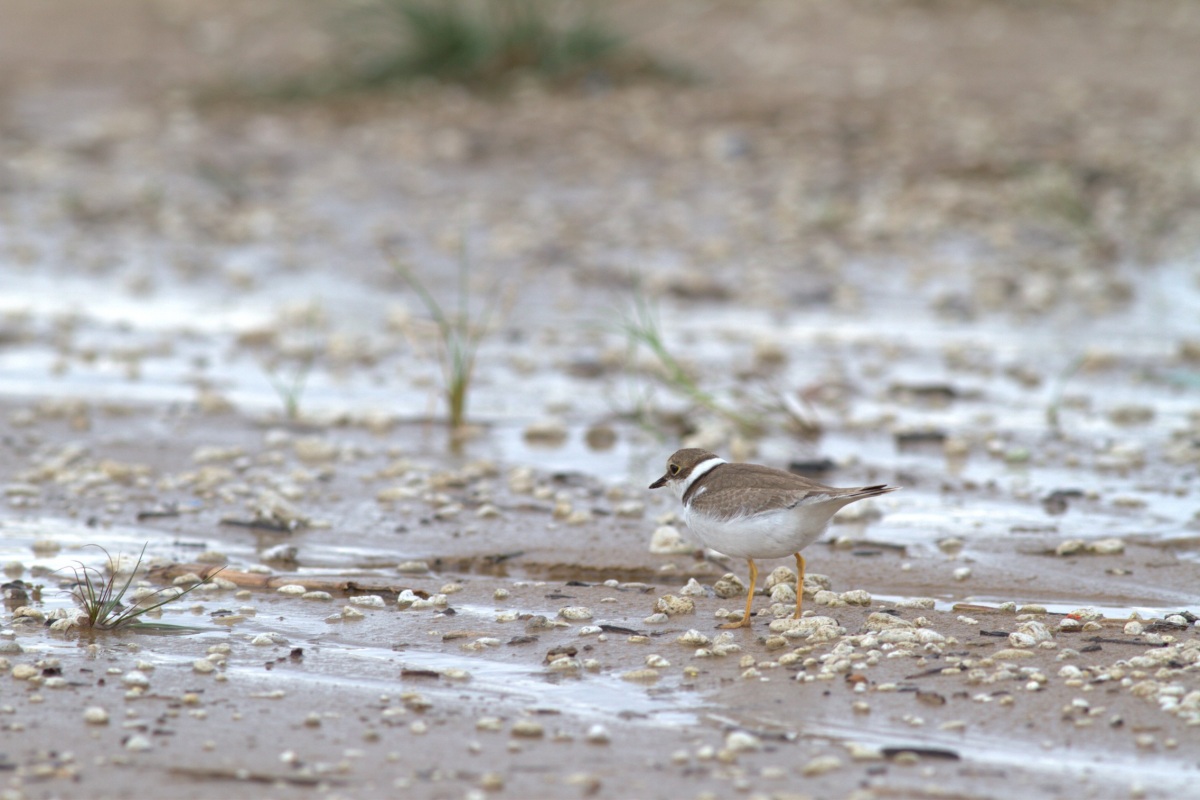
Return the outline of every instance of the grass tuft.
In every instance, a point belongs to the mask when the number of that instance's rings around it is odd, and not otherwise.
[[[762,432],[763,422],[759,417],[741,413],[720,402],[715,396],[701,388],[690,373],[668,348],[664,339],[656,310],[647,298],[639,282],[635,278],[632,308],[621,314],[620,329],[634,348],[645,347],[655,358],[661,367],[663,382],[673,391],[687,398],[693,403],[734,423],[743,434],[756,436]]]
[[[316,305],[310,305],[300,309],[295,321],[300,323],[299,335],[303,337],[299,347],[281,348],[279,352],[260,361],[260,368],[281,402],[286,419],[290,422],[295,422],[300,418],[301,403],[309,378],[315,366],[320,350],[318,331],[322,321],[322,313]]]
[[[167,591],[167,587],[157,590],[150,596],[132,604],[125,604],[124,597],[143,561],[146,545],[142,549],[135,564],[124,581],[118,585],[119,557],[115,560],[103,546],[93,544],[86,546],[99,548],[108,559],[108,577],[99,570],[76,561],[78,567],[71,567],[75,577],[75,584],[70,593],[82,607],[84,614],[80,625],[95,630],[109,631],[126,628],[158,632],[174,632],[192,630],[190,626],[143,622],[140,617],[188,594],[211,580],[212,576],[176,594],[157,599]]]
[[[286,371],[274,365],[263,365],[263,371],[269,383],[278,396],[283,407],[286,419],[291,422],[298,420],[300,413],[300,404],[308,377],[312,369],[315,359],[315,353],[306,356],[298,361],[291,369]]]
[[[550,84],[569,85],[585,82],[603,85],[644,77],[688,81],[693,77],[689,71],[639,52],[595,10],[600,5],[592,0],[360,0],[342,5],[330,28],[342,54],[326,67],[294,79],[262,82],[251,90],[256,95],[292,100],[357,91],[385,90],[423,80],[462,85],[476,90],[503,88],[521,76],[531,76]]]
[[[457,301],[455,311],[447,311],[407,262],[385,246],[384,253],[396,272],[409,288],[416,293],[437,329],[438,339],[438,358],[443,374],[443,394],[449,426],[453,432],[460,432],[466,424],[468,403],[479,345],[486,336],[501,295],[498,285],[491,288],[478,321],[472,319],[469,282],[470,262],[464,235],[460,251],[457,275]]]
[[[1082,369],[1086,362],[1086,357],[1081,356],[1074,359],[1059,375],[1045,411],[1045,416],[1047,427],[1056,434],[1060,434],[1062,430],[1061,423],[1061,409],[1063,397],[1068,382]]]
[[[599,19],[588,4],[558,0],[370,0],[358,11],[357,25],[369,25],[376,44],[371,55],[361,60],[353,76],[364,86],[379,86],[423,77],[471,85],[494,85],[523,72],[552,80],[579,78],[591,71],[617,69],[625,44],[624,38]]]

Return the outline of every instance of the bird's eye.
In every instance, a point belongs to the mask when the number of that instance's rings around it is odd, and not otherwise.
[[[669,472],[672,476],[678,474],[680,469],[678,465],[672,463],[669,467]]]

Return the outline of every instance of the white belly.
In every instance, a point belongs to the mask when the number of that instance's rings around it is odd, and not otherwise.
[[[793,508],[741,517],[725,521],[717,521],[687,509],[684,516],[690,531],[705,546],[728,556],[746,558],[779,558],[797,553],[818,539],[826,529],[830,516],[829,509],[802,505]]]

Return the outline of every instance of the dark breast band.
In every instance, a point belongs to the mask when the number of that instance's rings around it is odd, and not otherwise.
[[[684,493],[681,498],[682,503],[685,507],[689,507],[691,499],[700,487],[718,470],[726,464],[718,464],[710,469],[693,482]]]

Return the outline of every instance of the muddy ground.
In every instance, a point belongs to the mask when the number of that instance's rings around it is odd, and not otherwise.
[[[19,0],[0,9],[0,555],[7,583],[0,625],[0,796],[376,797],[1173,798],[1191,796],[1200,773],[1197,466],[1200,462],[1200,138],[1200,14],[1194,3],[612,3],[612,18],[646,50],[692,67],[693,82],[653,79],[549,89],[531,81],[483,95],[441,86],[287,101],[247,97],[265,78],[316,70],[337,47],[319,5],[100,0],[63,9]],[[787,574],[759,584],[753,629],[716,629],[739,606],[746,565],[689,546],[673,498],[644,489],[681,442],[801,471],[840,486],[888,481],[904,490],[850,507],[810,550],[804,621],[791,622]],[[467,436],[447,435],[436,333],[420,300],[386,262],[381,242],[451,304],[463,245],[470,256],[466,301],[476,319],[493,292],[500,308],[479,346]],[[145,544],[144,590],[214,577],[152,620],[190,628],[182,633],[88,631],[72,623],[74,570],[108,566],[104,551],[130,567]],[[639,307],[652,310],[664,343],[703,394],[690,391],[629,329]]]

